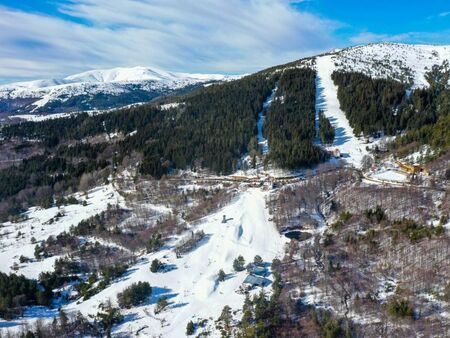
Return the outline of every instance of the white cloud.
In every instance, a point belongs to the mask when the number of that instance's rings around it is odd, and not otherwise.
[[[332,35],[339,24],[296,9],[291,4],[298,1],[282,0],[108,0],[77,0],[61,6],[60,11],[88,24],[79,23],[45,15],[12,10],[5,7],[0,7],[0,79],[58,76],[88,69],[105,67],[146,65],[181,71],[242,73],[253,71],[333,48],[336,43]]]
[[[362,32],[357,35],[350,38],[350,42],[357,44],[363,44],[377,42],[388,42],[401,41],[409,36],[406,34],[393,35],[383,34],[379,34],[371,32]]]

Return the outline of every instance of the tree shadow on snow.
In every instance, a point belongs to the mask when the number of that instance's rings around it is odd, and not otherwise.
[[[335,127],[337,123],[337,119],[334,117],[330,117],[327,119],[329,119],[335,130],[335,138],[333,144],[335,146],[339,146],[344,144],[349,141],[351,137],[348,135],[343,127]]]
[[[140,317],[135,313],[130,313],[123,315],[123,323],[121,325],[126,323],[128,322],[132,322],[138,320]]]
[[[132,267],[134,268],[129,269],[120,277],[114,280],[113,283],[117,282],[122,281],[128,280],[132,274],[138,270],[138,268],[136,267]]]
[[[156,304],[159,298],[164,297],[168,299],[170,299],[174,298],[179,294],[177,293],[173,293],[171,289],[166,288],[162,287],[152,287],[152,294],[148,301],[146,305]]]
[[[162,273],[165,273],[178,269],[176,265],[174,264],[164,264],[164,268],[162,269],[161,270]]]
[[[175,303],[175,304],[170,307],[172,308],[180,308],[188,305],[190,303]]]
[[[6,322],[6,321],[3,322],[4,321],[0,322],[0,329],[9,328],[11,328],[17,326],[22,325],[22,323],[17,321],[10,321]]]
[[[211,234],[205,234],[203,238],[195,244],[189,252],[196,250],[207,243],[209,243],[208,242],[212,236]]]

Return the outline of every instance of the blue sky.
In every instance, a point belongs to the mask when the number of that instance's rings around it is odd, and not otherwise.
[[[245,73],[337,48],[364,43],[386,41],[392,42],[450,44],[450,0],[433,0],[426,2],[415,0],[381,0],[373,1],[339,0],[19,0],[0,0],[0,83],[31,79],[59,77],[91,69],[141,65],[188,72]]]
[[[447,0],[432,0],[428,1],[410,0],[380,0],[372,1],[338,0],[336,1],[328,0],[306,1],[296,4],[297,8],[328,17],[340,22],[346,26],[336,33],[342,40],[351,42],[352,37],[364,32],[368,32],[382,36],[387,36],[406,35],[412,33],[420,33],[424,40],[421,41],[417,36],[418,41],[405,39],[403,42],[445,43],[450,43],[450,35],[435,35],[450,29],[450,2]],[[424,33],[430,33],[429,37]],[[447,41],[441,41],[444,37]]]

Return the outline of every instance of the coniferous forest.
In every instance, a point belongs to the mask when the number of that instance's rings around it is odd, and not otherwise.
[[[406,104],[406,86],[394,80],[374,79],[363,74],[359,73],[354,73],[334,72],[332,75],[333,82],[338,86],[338,98],[342,109],[345,113],[356,135],[363,133],[369,135],[381,131],[391,134],[395,133],[401,126],[399,116],[395,114],[395,110],[402,104]]]
[[[275,100],[267,113],[265,131],[269,142],[270,156],[274,163],[282,167],[291,169],[303,166],[309,166],[318,163],[327,157],[323,150],[313,144],[315,133],[314,118],[315,120],[315,98],[316,94],[315,79],[315,71],[307,68],[300,69],[294,68],[285,70],[280,79]]]
[[[236,168],[237,159],[246,152],[250,139],[256,134],[256,120],[264,100],[270,93],[276,81],[275,77],[266,78],[265,74],[256,74],[239,80],[219,85],[213,85],[179,98],[180,106],[163,111],[151,104],[117,111],[110,114],[93,115],[81,114],[72,117],[45,121],[37,123],[27,122],[4,128],[3,134],[8,137],[24,137],[37,138],[50,147],[55,147],[69,140],[78,140],[104,132],[109,133],[120,132],[128,134],[136,130],[135,134],[119,144],[118,157],[133,151],[141,151],[144,157],[141,167],[142,173],[160,177],[171,169],[201,166],[226,175]]]
[[[95,115],[80,113],[67,118],[53,119],[40,122],[27,122],[2,127],[2,134],[7,140],[15,138],[38,141],[46,151],[21,162],[15,167],[0,170],[0,217],[21,212],[29,205],[49,206],[53,201],[55,184],[58,191],[76,190],[83,174],[96,173],[106,178],[116,163],[121,163],[124,157],[134,152],[141,153],[140,172],[158,178],[168,173],[173,169],[195,169],[206,168],[218,174],[227,174],[236,170],[239,159],[249,151],[256,134],[256,120],[264,102],[274,87],[278,86],[276,97],[266,115],[264,132],[269,144],[271,161],[278,166],[289,169],[316,164],[328,157],[322,149],[313,144],[315,108],[315,71],[308,68],[287,68],[283,72],[259,73],[235,81],[198,89],[188,94],[170,99],[178,104],[166,110],[160,109],[158,104],[148,104]],[[334,73],[333,78],[338,87],[338,95],[341,105],[356,133],[372,134],[381,131],[390,134],[407,131],[396,143],[399,147],[414,142],[444,149],[449,145],[449,129],[450,93],[448,83],[448,72],[444,65],[435,67],[426,75],[431,87],[414,90],[407,95],[406,86],[393,80],[374,79],[359,73]],[[334,131],[329,121],[320,115],[320,135],[323,143],[331,143],[334,137]],[[80,142],[96,135],[115,133],[129,135],[116,142]]]
[[[329,120],[324,114],[323,111],[319,112],[319,127],[320,125],[319,131],[320,135],[320,139],[323,144],[332,144],[334,140],[335,136],[335,131]]]
[[[448,82],[450,76],[446,62],[442,65],[436,65],[425,75],[430,86],[426,88],[419,88],[408,91],[407,85],[391,79],[375,79],[360,73],[333,72],[332,77],[338,88],[338,97],[340,104],[357,136],[362,133],[367,136],[380,132],[390,135],[394,135],[402,131],[408,131],[409,135],[402,142],[416,141],[435,144],[443,143],[432,136],[432,126],[439,121],[440,129],[444,130],[443,136],[447,134],[442,126],[448,123],[446,118],[450,111],[450,90]]]

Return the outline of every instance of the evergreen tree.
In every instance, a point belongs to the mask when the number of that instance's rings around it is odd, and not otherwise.
[[[157,259],[154,259],[151,264],[150,271],[154,273],[158,272],[161,268],[162,267],[162,263]]]
[[[332,144],[334,140],[335,136],[335,131],[328,118],[326,118],[323,112],[319,112],[319,122],[320,138],[322,143],[325,144]]]
[[[121,313],[119,308],[113,307],[109,300],[105,303],[101,303],[99,306],[99,311],[96,316],[97,319],[105,332],[107,337],[110,338],[111,336],[111,331],[113,326],[123,321],[123,317]]]
[[[125,289],[117,295],[118,303],[121,308],[129,308],[132,306],[136,306],[142,303],[150,296],[152,292],[152,288],[148,282],[144,282],[138,281],[140,282],[134,283]]]
[[[164,296],[158,299],[155,310],[155,313],[159,313],[163,311],[168,305],[168,301],[166,296],[165,298]]]
[[[233,269],[238,272],[241,271],[243,271],[245,268],[245,259],[240,255],[234,260],[233,265]]]
[[[264,262],[261,256],[257,255],[255,255],[254,260],[254,264],[256,265],[260,265],[264,264]]]
[[[195,327],[193,322],[191,321],[189,321],[186,327],[186,335],[189,336],[194,334],[195,332]]]
[[[226,276],[225,272],[221,269],[220,268],[218,275],[218,281],[221,282],[225,281]]]

